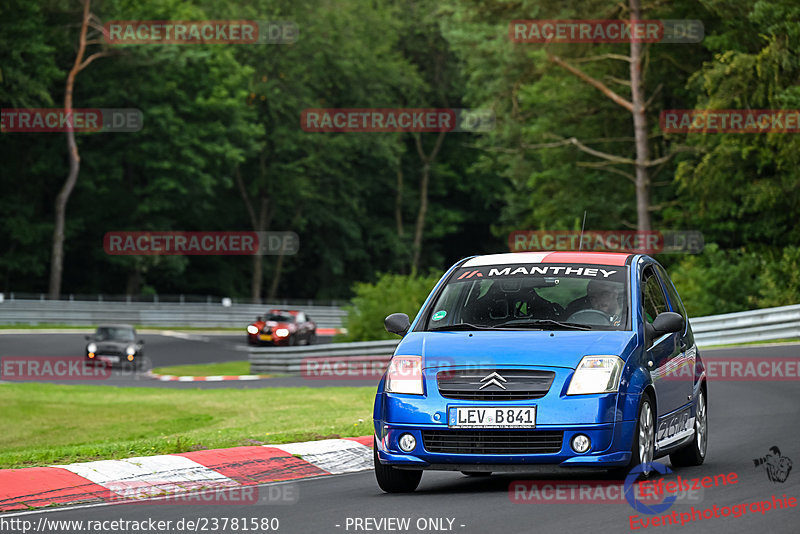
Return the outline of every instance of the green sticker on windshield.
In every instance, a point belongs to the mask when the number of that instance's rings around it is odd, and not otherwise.
[[[446,316],[447,312],[443,310],[442,310],[433,314],[432,319],[434,321],[438,321],[442,319]]]

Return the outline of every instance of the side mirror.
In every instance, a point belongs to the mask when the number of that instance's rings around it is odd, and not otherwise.
[[[259,322],[263,321],[263,316],[257,316],[256,321]]]
[[[684,329],[684,319],[680,314],[673,312],[662,312],[655,318],[652,325],[657,334],[661,334],[679,332]]]
[[[138,344],[142,345],[146,342],[142,339],[141,338],[138,342]]]
[[[85,335],[84,337],[87,341],[91,339],[91,336],[89,335]]]
[[[408,316],[404,313],[393,313],[385,318],[384,322],[386,330],[390,333],[393,333],[401,336],[405,335],[410,327],[410,321]]]

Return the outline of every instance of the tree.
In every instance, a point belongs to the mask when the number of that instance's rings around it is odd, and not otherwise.
[[[66,222],[66,209],[68,201],[77,181],[80,168],[80,158],[74,130],[70,127],[66,132],[69,166],[69,171],[66,179],[56,198],[54,210],[55,214],[52,248],[49,290],[49,298],[56,299],[60,297],[64,255],[64,230]],[[90,7],[91,0],[84,0],[82,14],[78,48],[74,63],[67,76],[65,88],[64,105],[64,114],[71,117],[73,110],[73,92],[77,75],[96,59],[109,55],[110,51],[102,51],[96,52],[84,58],[87,46],[100,43],[96,40],[87,40],[87,34],[90,26],[98,32],[102,32],[97,20],[91,12]]]

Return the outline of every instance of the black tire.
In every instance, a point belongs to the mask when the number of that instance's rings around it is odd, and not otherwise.
[[[308,345],[312,345],[316,343],[316,335],[315,333],[311,333],[308,339],[307,343]]]
[[[288,342],[288,346],[296,346],[297,344],[297,339],[295,335],[290,335]]]
[[[698,398],[697,410],[695,420],[695,436],[691,443],[670,455],[670,460],[673,467],[681,467],[698,466],[703,464],[706,455],[707,449],[708,430],[707,423],[707,403],[705,391],[701,388]]]
[[[638,465],[653,462],[655,450],[655,428],[656,414],[653,408],[653,401],[649,393],[645,393],[641,395],[631,451],[631,459],[628,465],[611,471],[618,478],[626,478],[631,470]],[[649,478],[651,471],[642,471],[638,478]],[[643,438],[647,443],[641,443]],[[650,421],[646,425],[645,421]]]
[[[492,472],[485,471],[487,472],[475,471],[461,471],[462,474],[469,477],[486,477],[491,476]]]
[[[373,454],[375,475],[379,486],[382,490],[388,493],[404,493],[413,492],[419,485],[422,475],[422,470],[403,470],[395,468],[391,466],[381,464],[378,457],[377,449],[377,445],[374,441],[373,446]]]

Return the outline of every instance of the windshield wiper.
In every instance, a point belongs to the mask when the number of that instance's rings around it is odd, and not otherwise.
[[[550,319],[541,319],[516,323],[521,320],[517,319],[518,320],[507,321],[496,326],[499,327],[510,325],[523,328],[539,328],[544,325],[556,326],[567,329],[582,330],[592,330],[592,328],[588,326],[575,323],[562,322]]]
[[[429,328],[429,331],[436,331],[451,330],[455,331],[462,330],[490,330],[496,328],[491,326],[485,325],[476,325],[469,323],[464,322],[451,325],[446,325]]]

